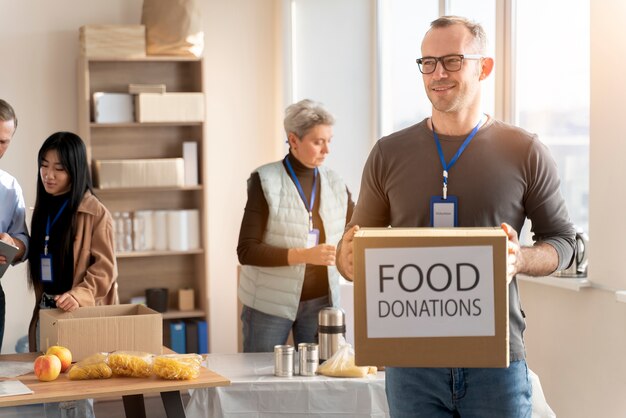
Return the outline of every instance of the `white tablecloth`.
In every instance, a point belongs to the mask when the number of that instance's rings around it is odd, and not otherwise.
[[[193,390],[186,411],[188,417],[219,418],[323,417],[328,418],[363,418],[367,417],[380,418],[389,417],[384,385],[384,372],[380,372],[375,376],[363,378],[333,378],[322,376],[307,377],[303,376],[294,376],[290,378],[282,378],[274,376],[274,353],[255,353],[253,354],[208,354],[206,363],[206,367],[232,380],[231,386]]]

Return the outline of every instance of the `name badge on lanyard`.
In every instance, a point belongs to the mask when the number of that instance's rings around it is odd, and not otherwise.
[[[432,196],[430,202],[430,221],[432,227],[458,227],[458,197],[447,194],[448,182],[448,173],[451,168],[457,161],[460,156],[476,134],[482,122],[482,117],[465,140],[452,158],[449,163],[446,163],[440,141],[431,118],[433,134],[443,169],[443,184],[441,196]]]
[[[41,264],[41,278],[42,282],[46,282],[50,283],[53,282],[52,258],[48,250],[49,246],[50,232],[51,228],[58,219],[63,211],[67,205],[69,200],[66,200],[63,204],[54,218],[51,223],[49,215],[46,224],[46,234],[44,240],[44,253],[40,256]]]
[[[317,168],[314,168],[314,179],[311,196],[310,204],[305,195],[301,185],[295,173],[287,156],[285,158],[285,162],[291,177],[295,184],[302,200],[308,212],[309,220],[309,231],[307,235],[306,248],[311,248],[319,244],[319,237],[320,233],[319,229],[313,228],[313,209],[315,201],[318,172]]]

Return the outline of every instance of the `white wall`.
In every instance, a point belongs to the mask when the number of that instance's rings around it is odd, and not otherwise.
[[[343,177],[354,196],[358,195],[363,165],[375,140],[374,88],[375,84],[373,71],[375,50],[374,45],[375,35],[372,30],[374,19],[374,2],[367,0],[295,0],[293,11],[294,30],[292,34],[293,50],[292,98],[294,102],[306,98],[322,102],[336,118],[330,153],[325,164],[338,172]]]
[[[53,2],[0,0],[0,96],[15,107],[19,121],[18,129],[8,151],[0,161],[0,167],[17,178],[23,188],[27,206],[34,205],[37,170],[36,155],[42,142],[52,133],[59,130],[77,130],[77,104],[76,60],[78,53],[78,28],[87,23],[139,23],[142,0],[109,0],[100,2],[73,0],[61,0]],[[26,268],[24,263],[8,270],[2,280],[7,300],[6,326],[2,352],[13,352],[17,339],[26,334],[34,304],[34,295],[26,289]]]
[[[208,249],[210,313],[210,348],[212,352],[237,352],[237,318],[236,270],[238,263],[236,252],[240,225],[246,201],[246,181],[252,171],[262,164],[281,158],[283,138],[281,126],[282,118],[281,37],[281,0],[225,0],[204,1],[205,53],[205,88],[207,96],[207,126],[206,136],[208,143],[206,154],[208,197]]]

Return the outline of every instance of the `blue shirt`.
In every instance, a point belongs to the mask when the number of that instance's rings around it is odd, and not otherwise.
[[[15,178],[3,170],[0,170],[0,233],[5,232],[23,242],[26,248],[24,255],[21,260],[14,261],[14,263],[23,261],[27,258],[28,250],[29,238],[25,220],[25,205],[22,190]]]

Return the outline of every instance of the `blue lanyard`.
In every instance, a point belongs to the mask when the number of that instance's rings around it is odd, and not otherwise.
[[[305,195],[301,185],[295,173],[287,156],[286,156],[284,160],[289,171],[290,175],[294,182],[303,201],[305,206],[309,213],[309,230],[313,230],[313,213],[312,213],[315,201],[318,169],[314,167],[314,181],[312,190],[311,195],[311,200],[310,205]]]
[[[456,163],[460,156],[471,141],[477,132],[482,122],[482,117],[465,140],[452,158],[449,163],[446,164],[440,141],[438,136],[435,130],[435,127],[431,120],[432,127],[433,129],[433,133],[440,159],[443,169],[443,199],[447,199],[447,192],[448,172],[452,166]]]
[[[69,199],[67,199],[60,208],[58,212],[52,221],[51,223],[49,215],[47,219],[46,229],[46,233],[44,241],[44,255],[48,255],[48,247],[50,231],[51,228],[58,219],[67,205],[69,201]]]

